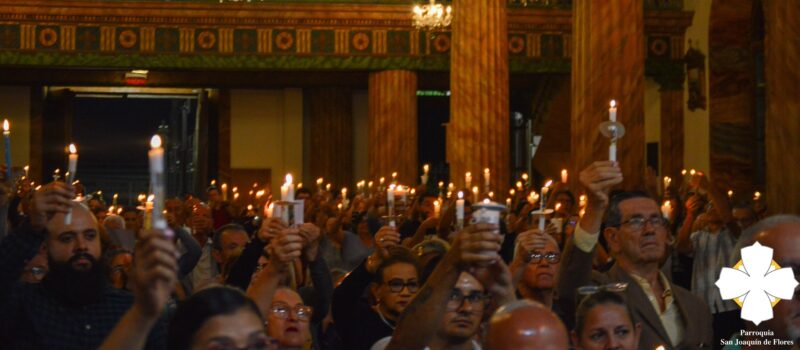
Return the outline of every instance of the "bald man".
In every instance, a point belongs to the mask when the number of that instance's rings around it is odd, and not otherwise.
[[[486,343],[486,350],[565,350],[569,348],[569,342],[566,328],[559,318],[548,308],[541,304],[526,300],[518,300],[505,305],[496,311],[490,320]]]
[[[795,279],[800,280],[800,216],[794,215],[780,215],[765,219],[754,226],[757,233],[753,236],[743,237],[743,247],[750,246],[756,241],[765,246],[773,248],[773,260],[780,266],[793,268],[795,275]],[[781,300],[773,309],[774,317],[755,326],[752,322],[746,322],[749,331],[765,331],[770,330],[774,332],[774,339],[786,341],[792,341],[796,344],[800,344],[800,297],[796,291],[794,297],[790,300]],[[761,349],[754,346],[753,349]]]
[[[135,300],[131,293],[113,288],[107,281],[104,265],[99,261],[102,254],[98,223],[88,208],[73,201],[74,190],[71,186],[58,182],[47,185],[35,193],[29,213],[29,220],[0,243],[0,316],[0,341],[6,349],[96,349],[130,308],[135,310],[128,319],[128,324],[145,324],[140,315],[151,316],[153,325],[164,303],[154,302],[149,286],[138,288]],[[169,239],[158,238],[143,240],[141,261],[152,262],[141,272],[150,274],[156,268],[170,276],[174,266],[174,246]],[[24,268],[26,261],[35,255],[43,243],[46,250],[50,271],[39,284],[18,283],[17,278]],[[151,333],[147,345],[148,350],[164,348],[165,328],[163,323],[158,323]],[[71,212],[71,223],[66,225],[65,214]],[[163,291],[160,300],[164,300],[163,295],[169,296],[169,291]],[[152,261],[153,256],[164,261]],[[141,276],[142,282],[149,277]]]

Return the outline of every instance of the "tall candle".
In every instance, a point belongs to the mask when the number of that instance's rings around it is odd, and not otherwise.
[[[545,207],[546,199],[549,189],[550,185],[552,184],[552,180],[548,180],[548,181],[542,188],[541,192],[542,194],[540,200],[540,210],[541,214],[539,218],[539,230],[543,232],[545,228]]]
[[[221,186],[222,198],[223,201],[227,201],[228,193],[228,187],[227,183],[223,183]]]
[[[395,185],[391,185],[387,190],[387,212],[389,219],[389,226],[396,227],[396,224],[394,218],[394,212],[395,196],[394,192],[395,188]]]
[[[485,168],[484,171],[483,176],[484,174],[484,181],[487,193],[490,186],[490,170],[489,168]]]
[[[347,195],[347,188],[345,187],[346,188],[342,188],[341,193],[342,200],[342,204],[343,208],[347,208],[349,203]]]
[[[438,218],[440,215],[441,206],[439,200],[435,200],[433,204],[434,206],[434,217]]]
[[[609,151],[609,161],[616,161],[617,159],[616,154],[617,156],[617,148],[616,141],[613,137],[610,142]],[[617,114],[616,101],[612,99],[610,103],[609,114],[609,120],[612,122],[616,122],[617,118]]]
[[[561,174],[561,182],[565,184],[568,183],[568,173],[567,169],[562,169]]]
[[[112,198],[112,205],[116,207],[118,204],[118,193],[115,193]]]
[[[664,203],[661,207],[662,216],[666,219],[670,219],[670,215],[672,210],[671,207],[671,202],[668,200],[664,202]]]
[[[75,174],[77,166],[77,162],[78,158],[77,149],[74,144],[70,144],[69,147],[68,170],[66,174],[65,182],[68,184],[72,184]],[[64,225],[70,225],[72,220],[72,212],[71,207],[68,212],[64,218]]]
[[[421,177],[421,181],[422,185],[427,185],[428,179],[429,170],[429,166],[430,165],[426,164],[424,165],[423,166],[423,174]]]
[[[322,190],[322,185],[324,181],[324,179],[322,178],[318,178],[316,181],[317,188],[320,193]]]
[[[166,196],[166,191],[164,177],[165,170],[164,161],[164,150],[162,146],[162,141],[159,135],[154,135],[151,140],[151,149],[148,153],[150,168],[150,180],[153,193],[153,199],[152,228],[159,229],[167,229],[167,224],[163,214],[164,203]]]
[[[6,118],[3,123],[3,133],[5,149],[6,174],[6,180],[11,181],[12,172],[11,171],[12,166],[11,161],[10,138],[10,124]],[[26,175],[27,177],[27,170]]]
[[[466,188],[470,188],[471,186],[472,176],[471,172],[466,172],[465,175],[465,186]]]
[[[285,183],[281,187],[281,201],[294,201],[294,189],[293,178],[291,174],[287,174],[285,177]]]
[[[457,195],[459,197],[456,201],[456,218],[459,229],[463,227],[464,217],[465,202],[463,198],[464,195],[462,191],[459,191]]]
[[[479,199],[479,190],[477,186],[474,186],[472,189],[473,194],[474,196],[473,200],[476,201],[480,200]]]
[[[729,199],[733,199],[734,192],[731,190],[730,190],[727,192]]]
[[[392,183],[397,184],[397,177],[398,173],[397,172],[393,172],[391,175],[392,179]]]
[[[269,218],[273,217],[274,203],[270,203],[267,207],[265,211],[266,216]]]

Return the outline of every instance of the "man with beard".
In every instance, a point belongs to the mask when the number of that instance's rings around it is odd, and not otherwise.
[[[117,330],[116,340],[139,325],[156,324],[147,341],[147,349],[159,349],[164,347],[165,329],[157,320],[169,295],[174,279],[175,267],[174,246],[169,239],[157,237],[151,234],[140,242],[136,257],[141,260],[140,282],[136,288],[136,301],[129,292],[116,289],[108,284],[105,264],[100,263],[101,247],[97,221],[85,206],[72,201],[74,190],[67,184],[56,182],[48,185],[35,193],[29,213],[30,220],[0,243],[0,316],[0,344],[9,349],[96,349],[122,318],[129,329]],[[43,242],[47,253],[50,271],[40,284],[24,284],[16,281],[27,260],[34,256]],[[65,214],[71,212],[71,224],[65,224]],[[125,341],[133,345],[138,341]]]

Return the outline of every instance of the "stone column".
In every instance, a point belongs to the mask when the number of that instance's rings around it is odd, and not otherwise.
[[[644,70],[645,58],[643,6],[641,0],[616,0],[612,1],[574,1],[573,6],[573,24],[572,87],[571,160],[572,174],[576,174],[595,160],[607,160],[609,141],[598,133],[598,126],[608,119],[609,100],[616,99],[618,107],[618,119],[627,129],[625,136],[619,141],[617,158],[625,176],[624,188],[631,189],[643,189],[645,169],[644,100]]]
[[[661,134],[660,143],[661,175],[671,177],[676,185],[680,184],[681,174],[684,162],[684,91],[682,85],[674,86],[662,87],[660,91],[661,107]]]
[[[767,106],[766,117],[766,191],[768,210],[772,213],[800,213],[800,180],[800,163],[800,138],[796,135],[800,129],[800,83],[800,69],[797,65],[800,60],[800,43],[797,39],[800,35],[800,2],[789,0],[770,0],[764,2],[766,34],[765,52]]]
[[[309,153],[309,172],[311,181],[321,177],[339,187],[353,187],[353,130],[352,95],[349,89],[332,87],[313,88],[308,91],[309,103],[310,142]]]
[[[417,164],[417,114],[417,76],[415,72],[402,70],[391,70],[369,74],[369,173],[372,180],[383,176],[389,179],[392,172],[397,171],[399,181],[405,184],[416,184],[417,174],[419,170]]]
[[[506,10],[507,0],[454,0],[453,7],[451,70],[451,114],[447,134],[447,158],[450,165],[451,181],[460,186],[464,186],[464,172],[473,172],[473,185],[483,185],[483,168],[490,168],[492,176],[492,188],[499,197],[503,197],[509,184],[509,155],[510,151],[509,138],[510,119],[509,112],[509,78]]]

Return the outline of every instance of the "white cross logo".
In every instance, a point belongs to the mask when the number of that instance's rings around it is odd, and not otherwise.
[[[719,288],[722,299],[727,300],[734,299],[741,307],[741,319],[752,321],[757,325],[761,322],[772,319],[773,315],[772,307],[782,299],[792,299],[795,289],[798,284],[791,268],[782,268],[772,260],[773,254],[773,249],[756,243],[741,250],[742,260],[732,268],[724,267],[721,271],[720,276],[715,284]]]

